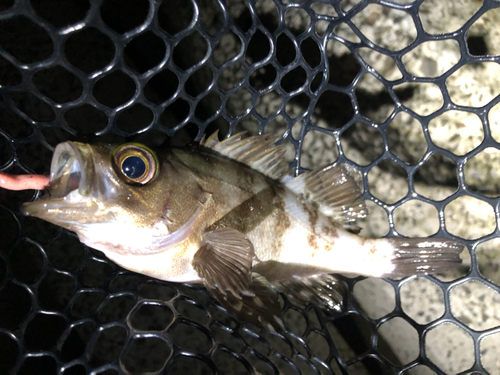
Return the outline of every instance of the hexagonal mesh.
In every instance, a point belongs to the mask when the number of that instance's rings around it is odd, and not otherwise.
[[[73,233],[17,213],[21,203],[37,197],[28,192],[0,191],[0,373],[34,374],[126,373],[213,374],[313,374],[348,373],[352,374],[498,372],[500,337],[498,250],[498,171],[500,131],[499,78],[500,1],[396,0],[392,1],[178,0],[68,0],[64,1],[12,0],[0,4],[0,171],[48,173],[53,146],[64,140],[93,141],[97,139],[118,141],[169,136],[179,145],[220,128],[224,136],[240,130],[278,134],[290,145],[289,158],[297,173],[335,160],[352,164],[361,171],[371,214],[364,224],[364,235],[440,236],[463,239],[469,250],[460,269],[443,275],[398,280],[342,277],[350,289],[345,311],[332,317],[313,306],[295,307],[284,298],[283,319],[289,331],[284,335],[257,331],[225,313],[202,288],[161,282],[119,268],[98,252],[82,245]]]

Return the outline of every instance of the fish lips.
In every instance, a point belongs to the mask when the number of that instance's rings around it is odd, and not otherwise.
[[[89,210],[94,205],[91,198],[92,192],[92,183],[95,176],[95,172],[92,154],[92,149],[90,145],[68,141],[57,145],[54,151],[51,163],[50,177],[50,181],[45,190],[45,194],[38,201],[24,203],[21,208],[22,215],[33,216],[61,225],[61,221],[67,221],[69,218]]]

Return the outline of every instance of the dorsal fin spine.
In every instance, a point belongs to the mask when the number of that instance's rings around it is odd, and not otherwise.
[[[284,157],[285,152],[283,144],[275,145],[275,139],[268,135],[259,135],[241,139],[245,132],[236,134],[222,141],[218,141],[218,134],[216,131],[206,139],[203,137],[200,143],[201,146],[209,148],[216,152],[245,164],[262,173],[271,178],[279,180],[289,173],[289,166]]]

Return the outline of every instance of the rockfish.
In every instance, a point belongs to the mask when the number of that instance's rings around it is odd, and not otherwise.
[[[293,178],[284,157],[284,147],[265,134],[242,139],[241,133],[220,141],[215,133],[198,144],[180,148],[167,148],[156,152],[142,144],[130,143],[118,145],[63,142],[56,147],[51,164],[50,181],[43,198],[22,206],[23,214],[37,217],[76,232],[83,243],[104,253],[108,258],[127,269],[159,279],[174,282],[202,283],[221,304],[234,314],[256,324],[280,328],[278,291],[283,291],[291,301],[298,304],[314,303],[330,310],[340,310],[343,298],[342,283],[330,273],[351,273],[380,277],[394,277],[442,272],[456,267],[461,261],[459,255],[464,248],[463,244],[449,239],[433,238],[388,238],[376,239],[360,237],[356,219],[365,217],[368,211],[361,197],[362,192],[348,166],[341,164],[325,166]]]

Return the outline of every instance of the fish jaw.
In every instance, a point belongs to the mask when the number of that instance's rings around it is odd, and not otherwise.
[[[36,217],[54,224],[76,232],[86,222],[90,222],[94,220],[99,211],[98,204],[91,199],[81,196],[76,192],[65,197],[51,200],[50,201],[43,199],[33,202],[24,203],[20,210],[23,215],[28,216]],[[99,215],[103,220],[105,216],[112,216],[110,215],[105,215],[101,212]]]
[[[57,145],[52,158],[49,183],[45,189],[45,194],[37,201],[24,203],[20,209],[22,214],[39,218],[77,233],[82,241],[87,244],[85,233],[95,227],[100,227],[104,231],[103,225],[116,222],[115,209],[109,202],[117,198],[120,194],[119,183],[108,160],[108,156],[113,146],[109,145],[93,146],[81,143],[68,141]]]
[[[46,188],[44,196],[40,200],[23,204],[21,211],[24,215],[37,217],[73,231],[75,226],[88,222],[95,221],[96,216],[103,216],[102,220],[109,220],[109,214],[102,212],[99,202],[107,192],[103,191],[99,192],[94,190],[96,173],[93,158],[93,151],[90,145],[73,142],[65,142],[58,145],[54,152],[51,164],[50,181]]]

